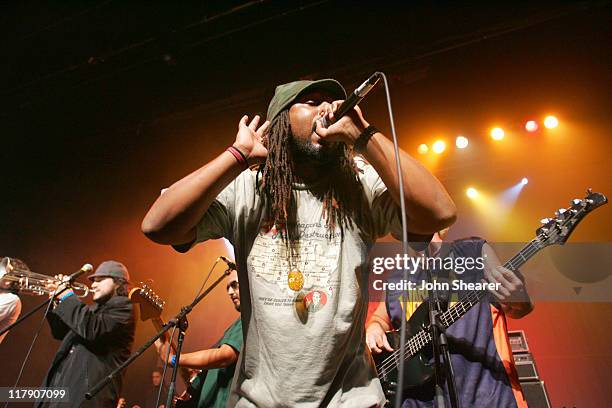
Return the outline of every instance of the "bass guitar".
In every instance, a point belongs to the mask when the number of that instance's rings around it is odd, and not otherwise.
[[[394,351],[382,353],[374,356],[378,375],[380,379],[388,399],[393,400],[397,387],[397,369],[401,360],[404,359],[404,380],[401,386],[404,391],[417,387],[430,381],[434,375],[434,367],[431,361],[432,349],[429,345],[432,340],[429,318],[429,307],[426,300],[415,311],[406,325],[406,333],[405,354],[400,356],[400,335],[398,331],[387,332],[387,338]],[[585,198],[572,200],[570,208],[561,209],[556,212],[554,218],[546,218],[541,221],[542,225],[536,231],[536,237],[503,265],[514,272],[538,252],[548,246],[556,244],[563,245],[567,240],[579,222],[591,211],[607,203],[607,198],[602,194],[593,192],[589,189]],[[441,313],[440,320],[444,328],[448,328],[463,316],[474,306],[487,296],[487,290],[474,290],[461,297],[454,306]]]

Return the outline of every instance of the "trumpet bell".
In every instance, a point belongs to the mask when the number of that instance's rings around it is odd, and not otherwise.
[[[60,285],[61,281],[53,277],[47,275],[35,273],[29,270],[25,264],[18,260],[6,257],[0,262],[0,281],[13,282],[13,285],[20,293],[32,295],[50,295],[54,290],[49,289],[49,284],[53,284]],[[89,292],[88,286],[78,282],[73,282],[70,287],[78,297],[85,297]]]

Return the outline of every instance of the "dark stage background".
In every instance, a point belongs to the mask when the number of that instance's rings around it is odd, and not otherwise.
[[[223,241],[205,243],[184,256],[150,242],[140,232],[140,220],[161,189],[220,154],[233,140],[241,115],[263,113],[276,85],[300,78],[336,77],[350,90],[378,69],[388,74],[400,146],[421,159],[441,179],[457,203],[460,217],[450,236],[481,235],[492,241],[530,241],[539,220],[583,194],[586,187],[612,195],[610,123],[610,41],[610,2],[406,2],[402,7],[394,2],[271,1],[233,2],[47,2],[25,1],[0,4],[3,62],[0,66],[0,128],[1,146],[0,255],[24,259],[33,271],[46,274],[71,273],[87,261],[95,265],[106,259],[117,259],[128,265],[134,281],[152,279],[159,294],[167,300],[166,317],[190,300],[216,257],[228,253]],[[575,301],[538,303],[533,314],[510,325],[525,330],[554,407],[600,407],[612,405],[609,375],[612,365],[608,338],[612,324],[612,303]],[[221,287],[192,314],[185,349],[190,351],[210,346],[237,315]],[[0,386],[12,385],[40,318],[39,314],[11,332],[0,347]],[[498,219],[483,216],[464,195],[468,184],[499,194],[525,176],[530,180],[509,214]],[[58,346],[45,324],[20,385],[38,386]],[[592,213],[571,237],[574,242],[612,242],[611,205]],[[124,386],[131,407],[146,391],[151,370],[158,362],[151,350],[128,370]],[[437,160],[417,156],[416,147],[439,136],[451,141],[458,132],[470,137],[470,148],[461,152],[451,149]],[[384,94],[381,86],[362,103],[366,118],[390,136]],[[530,136],[520,129],[525,119],[556,113],[562,124],[557,130]],[[486,134],[494,122],[507,127],[505,142],[494,144]],[[138,324],[136,346],[154,332],[150,323]],[[23,297],[24,312],[43,299]]]

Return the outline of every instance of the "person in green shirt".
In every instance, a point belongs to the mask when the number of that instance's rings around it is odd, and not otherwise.
[[[209,349],[202,350],[189,353],[182,353],[178,362],[180,366],[193,369],[199,369],[204,370],[193,379],[190,386],[191,404],[182,406],[190,406],[200,408],[209,408],[226,407],[229,393],[237,360],[243,344],[243,339],[241,319],[239,317],[227,328],[222,338]],[[236,310],[240,313],[240,302],[238,278],[236,270],[232,270],[228,276],[226,291]],[[167,355],[168,344],[157,340],[156,345],[159,354],[162,359]],[[169,357],[169,363],[176,362],[176,358],[172,350]]]

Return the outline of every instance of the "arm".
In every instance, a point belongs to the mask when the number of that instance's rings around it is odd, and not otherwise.
[[[132,323],[132,304],[126,297],[115,297],[109,300],[113,304],[108,307],[96,313],[76,298],[76,296],[70,296],[66,298],[55,308],[54,313],[68,327],[78,335],[87,341],[91,342],[98,341],[104,341],[106,336],[120,332],[127,326]]]
[[[400,149],[404,194],[410,232],[424,235],[434,233],[449,226],[456,220],[456,207],[443,186],[433,175],[412,157]],[[399,205],[399,181],[397,176],[393,143],[378,131],[371,138],[362,153],[364,157],[374,168],[381,178],[395,202]],[[316,130],[321,137],[331,141],[342,141],[350,145],[354,145],[357,139],[369,124],[364,118],[359,108],[355,107],[352,113],[346,115],[327,129],[318,124]],[[341,101],[335,101],[332,105],[332,109],[336,110]],[[333,112],[329,115],[333,120]]]
[[[380,302],[375,310],[371,315],[366,322],[366,342],[371,351],[375,353],[380,353],[384,350],[389,351],[393,351],[392,347],[389,344],[385,332],[393,329],[384,302]]]
[[[5,296],[0,296],[0,330],[4,329],[14,323],[18,318],[20,314],[21,310],[21,301],[16,295],[10,294]],[[5,334],[0,335],[0,343],[2,343],[8,332],[3,333]]]
[[[504,313],[510,317],[516,319],[521,318],[528,314],[534,309],[534,305],[528,294],[522,278],[520,275],[508,269],[503,267],[497,255],[489,244],[485,243],[482,249],[482,254],[485,263],[484,272],[485,280],[490,283],[500,283],[499,289],[490,291],[498,301]]]
[[[220,192],[244,170],[231,153],[225,151],[212,161],[175,183],[159,196],[144,218],[141,228],[146,236],[157,243],[178,245],[192,242],[196,236],[196,226],[200,219]],[[251,164],[266,158],[267,152],[262,143],[262,138],[270,122],[266,122],[258,129],[259,117],[255,116],[251,123],[247,125],[248,116],[244,116],[239,123],[239,129],[234,146],[244,153]]]
[[[64,323],[62,321],[59,317],[55,315],[53,311],[47,314],[47,318],[51,331],[53,337],[58,340],[62,340],[69,331],[69,327]]]
[[[63,280],[63,275],[55,275],[56,282],[47,282],[46,287],[49,291],[49,297],[51,298],[56,293],[58,293],[55,298],[51,300],[52,304],[52,308],[46,317],[51,329],[52,336],[58,340],[62,340],[69,331],[70,329],[61,319],[60,317],[55,314],[55,309],[63,296],[73,296],[74,292],[70,289],[66,289],[65,284],[58,288],[58,282]]]
[[[220,347],[188,353],[181,353],[180,359],[178,363],[181,367],[204,369],[224,368],[233,364],[237,361],[239,354],[233,347],[227,344],[222,344]],[[156,341],[156,346],[161,359],[165,358],[167,351],[167,343],[160,344]],[[174,355],[174,350],[172,350],[169,357],[170,360]]]

